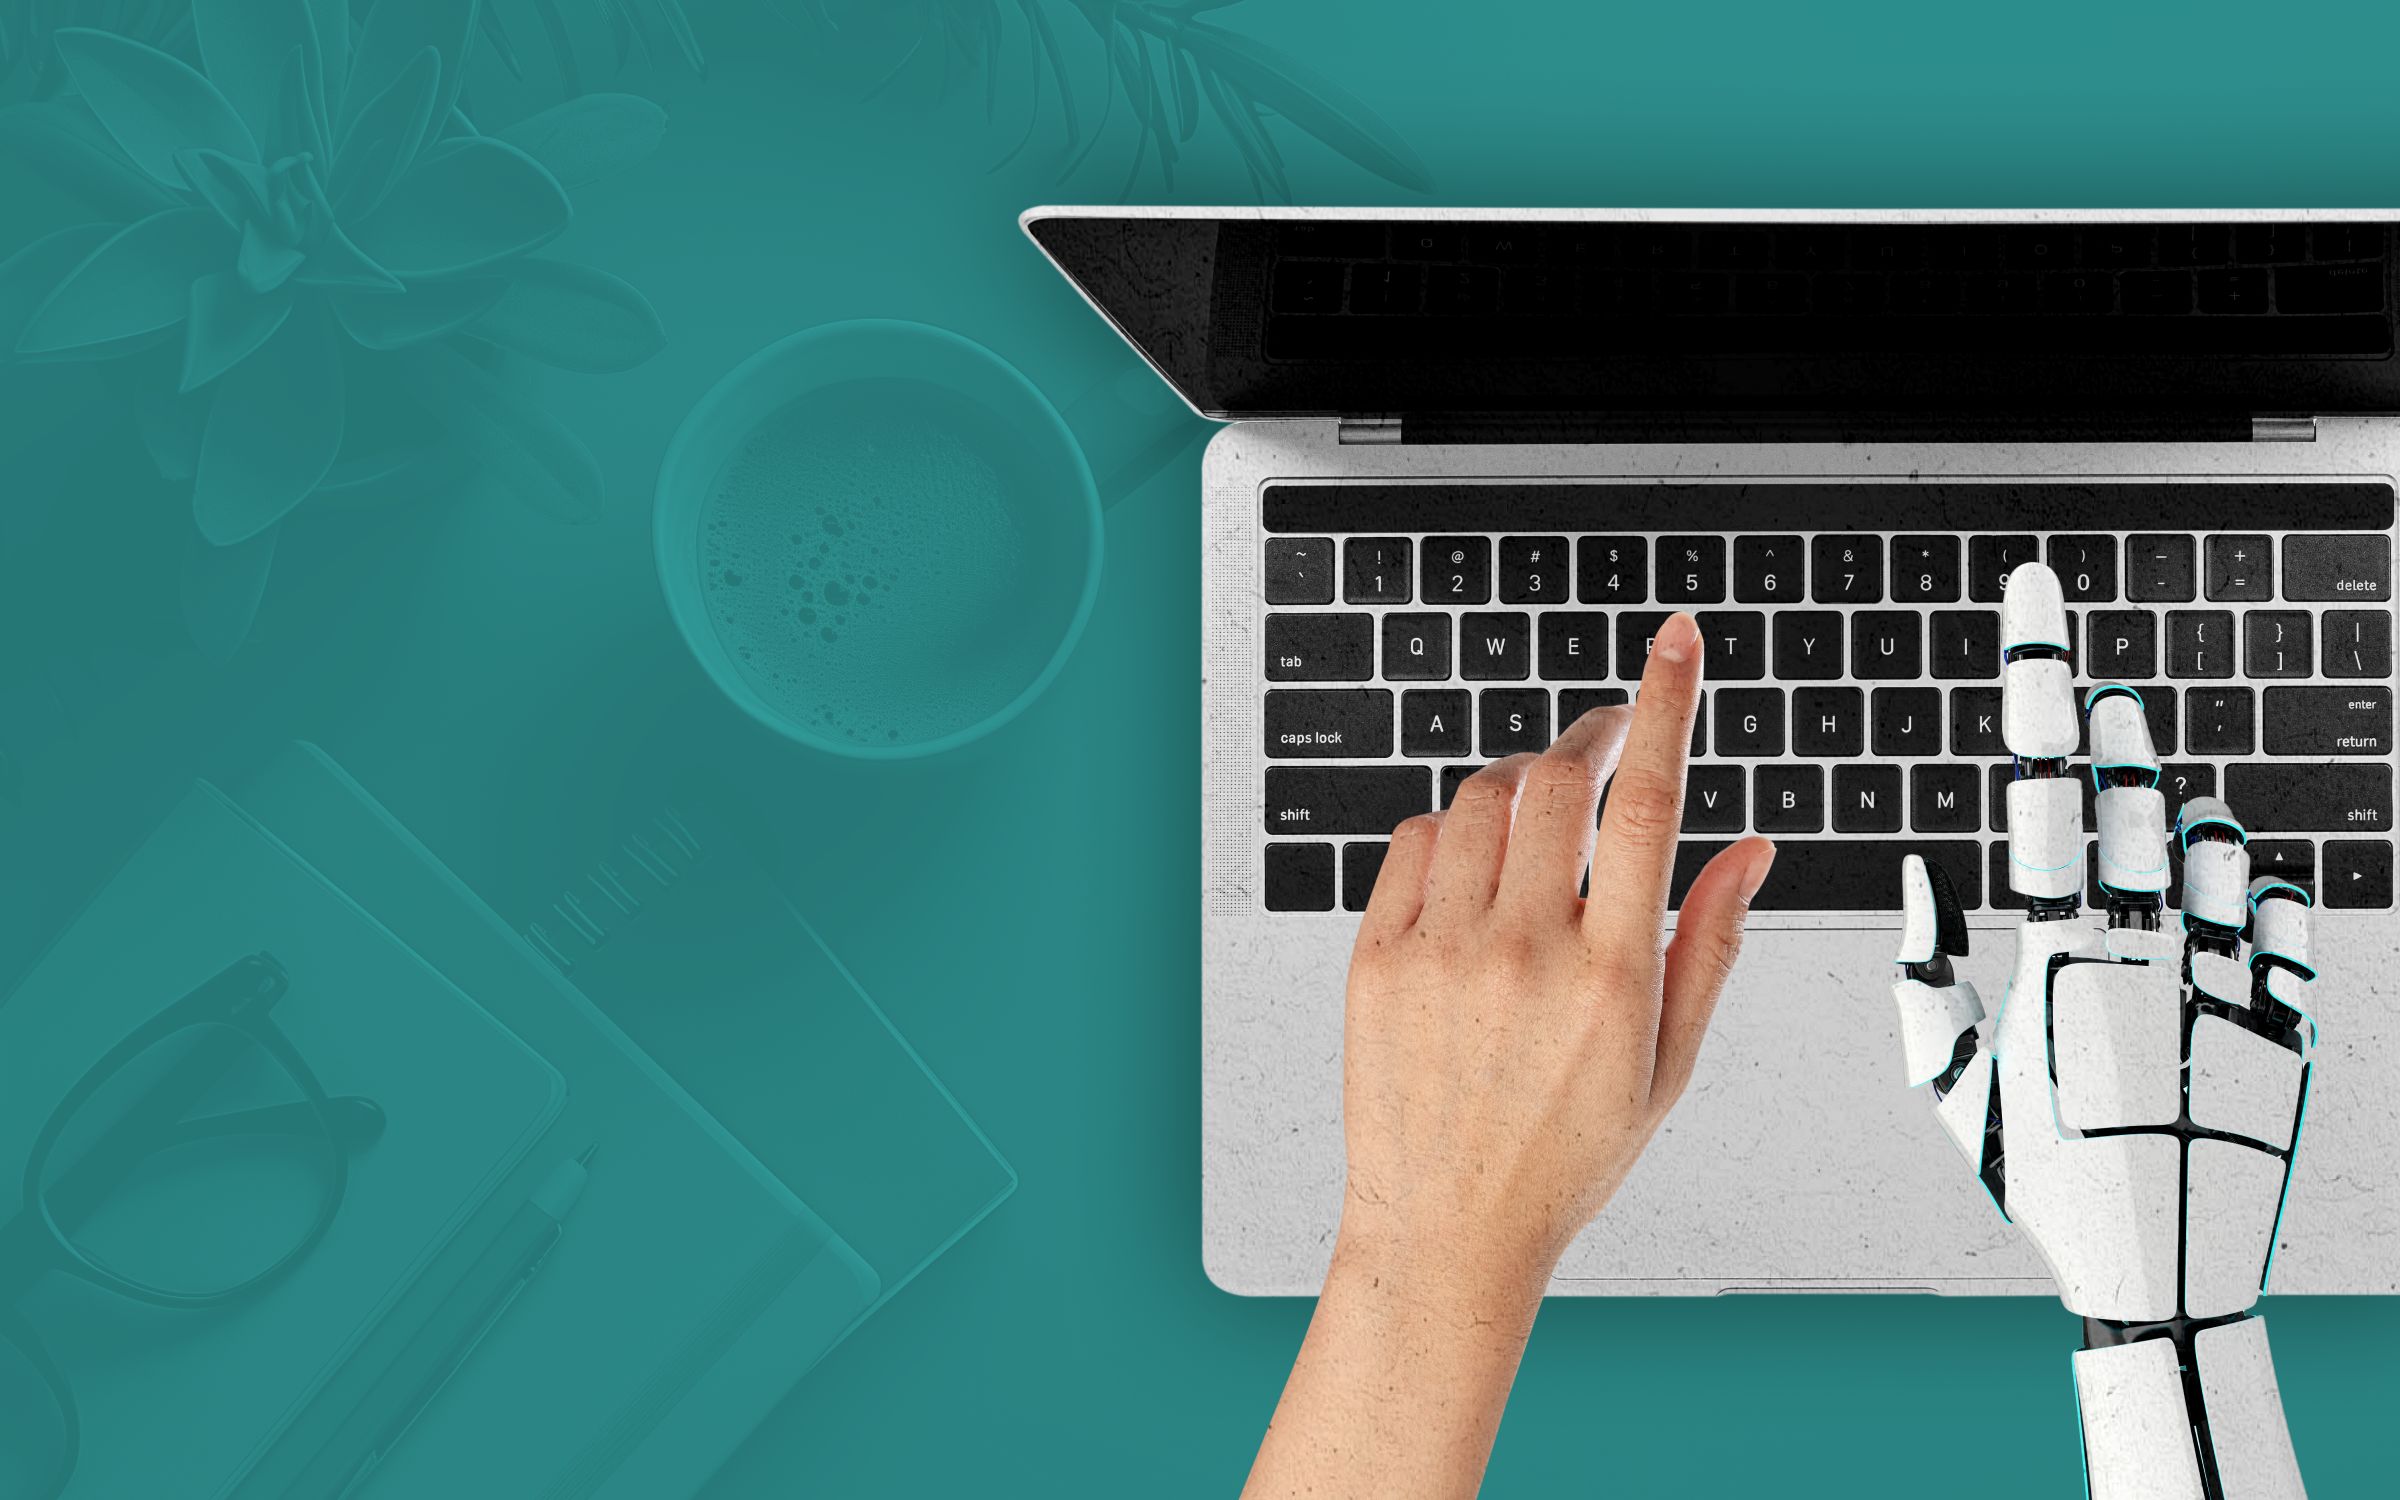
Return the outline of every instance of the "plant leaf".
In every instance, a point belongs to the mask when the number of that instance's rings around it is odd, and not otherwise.
[[[663,22],[674,38],[688,67],[696,74],[706,76],[706,60],[681,0],[656,0]]]
[[[434,112],[436,120],[446,117],[458,98],[476,28],[477,0],[377,0],[360,29],[338,126],[346,129],[366,103],[380,95],[402,74],[419,51],[433,46],[442,63]]]
[[[349,71],[353,42],[350,0],[308,0],[317,41],[324,92],[329,108],[337,107]]]
[[[229,230],[238,231],[270,217],[266,204],[266,175],[257,163],[243,162],[212,150],[198,149],[178,153],[178,164],[193,193],[217,213]]]
[[[635,367],[663,349],[666,336],[653,307],[637,289],[612,274],[585,265],[529,258],[510,267],[506,294],[465,330],[473,335],[555,367],[586,373],[614,373]]]
[[[91,251],[29,318],[14,346],[22,354],[45,354],[101,345],[174,327],[186,317],[189,285],[200,276],[225,267],[233,241],[212,211],[196,207],[169,209],[127,226]]]
[[[292,309],[292,295],[283,287],[264,294],[254,292],[232,272],[218,272],[192,282],[179,392],[190,392],[210,382],[255,351],[280,328]]]
[[[87,205],[93,212],[125,221],[146,216],[174,202],[156,181],[132,164],[84,102],[73,97],[22,103],[0,108],[0,151],[16,157],[42,179]]]
[[[1341,155],[1394,184],[1419,192],[1430,192],[1433,184],[1426,166],[1383,120],[1358,99],[1289,55],[1214,25],[1191,20],[1175,28],[1171,35],[1193,53],[1197,62],[1221,74],[1245,96],[1264,105]]]
[[[270,154],[301,147],[278,130],[287,57],[299,50],[313,69],[321,55],[310,0],[191,0],[191,22],[208,79],[246,123],[253,138]]]
[[[391,350],[432,339],[461,328],[492,307],[508,289],[508,282],[497,277],[418,282],[399,293],[337,292],[332,298],[333,309],[341,325],[358,344],[373,350]]]
[[[497,132],[497,138],[514,145],[545,167],[566,188],[575,188],[646,159],[662,139],[668,118],[651,100],[623,93],[594,93],[572,98]]]
[[[537,16],[548,36],[554,58],[560,70],[563,90],[571,97],[583,93],[581,66],[575,50],[574,40],[559,0],[535,0]],[[622,13],[618,12],[618,20],[623,21]],[[619,67],[624,63],[620,54]]]
[[[66,227],[30,242],[0,264],[0,350],[14,350],[30,318],[95,250],[119,231],[116,225],[94,223]]]
[[[574,523],[592,522],[600,512],[605,487],[596,461],[583,443],[543,409],[446,344],[430,344],[413,352],[422,372],[415,388],[451,433],[463,458],[543,513]]]
[[[251,630],[271,571],[279,530],[271,526],[244,541],[228,546],[217,546],[195,533],[185,555],[179,590],[184,623],[191,640],[204,656],[220,665],[231,660]]]
[[[183,186],[174,155],[184,149],[205,148],[255,162],[261,156],[255,138],[233,107],[211,83],[177,58],[119,35],[81,28],[66,28],[54,33],[54,44],[90,108],[129,158],[153,179],[173,189]]]
[[[355,225],[350,236],[368,256],[403,280],[450,275],[483,267],[537,249],[564,229],[572,212],[564,192],[549,172],[519,149],[491,137],[468,137],[421,156],[375,211]]]
[[[340,449],[345,422],[343,369],[337,344],[321,315],[290,317],[273,337],[219,380],[194,479],[193,514],[203,537],[219,546],[253,538],[299,505],[328,471]]]
[[[1175,81],[1178,112],[1178,141],[1189,142],[1196,131],[1200,116],[1199,94],[1194,65],[1189,52],[1170,47],[1170,59]]]
[[[431,46],[421,49],[391,85],[361,108],[337,152],[329,193],[342,216],[354,219],[370,214],[418,156],[431,126],[440,73],[440,57]]]

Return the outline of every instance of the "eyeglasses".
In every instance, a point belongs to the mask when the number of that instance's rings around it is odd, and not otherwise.
[[[379,1138],[385,1121],[378,1105],[360,1096],[329,1096],[270,1013],[290,988],[287,972],[270,954],[240,958],[119,1042],[61,1100],[29,1153],[20,1214],[0,1226],[0,1413],[0,1500],[58,1500],[74,1475],[81,1423],[69,1383],[33,1329],[11,1310],[44,1274],[60,1270],[124,1298],[165,1308],[204,1309],[235,1303],[268,1289],[298,1265],[326,1234],[347,1190],[349,1154]]]

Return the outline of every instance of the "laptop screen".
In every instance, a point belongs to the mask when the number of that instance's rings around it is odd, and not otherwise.
[[[1029,212],[1027,233],[1198,410],[1221,417],[1559,413],[2211,414],[2230,418],[2400,410],[2400,371],[2394,360],[2391,217],[2362,214],[1893,217],[1889,220],[1550,213],[1430,218],[1113,209]]]

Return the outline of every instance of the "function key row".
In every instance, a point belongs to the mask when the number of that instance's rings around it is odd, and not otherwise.
[[[1593,604],[1819,603],[1828,604],[1999,602],[2013,568],[2037,557],[2051,564],[2069,602],[2266,602],[2382,602],[2392,598],[2391,541],[2382,534],[2293,534],[2278,540],[2269,534],[2143,534],[2071,533],[2041,539],[2032,534],[1904,534],[1888,539],[1878,534],[1762,535],[1612,535],[1490,536],[1352,537],[1337,545],[1333,537],[1278,536],[1265,542],[1263,581],[1266,603],[1284,605],[1331,605],[1337,595],[1350,604],[1549,604],[1569,601]]]

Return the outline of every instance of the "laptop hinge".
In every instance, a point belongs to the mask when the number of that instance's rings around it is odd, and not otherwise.
[[[1679,411],[1409,413],[1402,419],[1341,422],[1342,441],[1423,444],[1614,444],[2175,443],[2304,440],[2313,430],[2313,418],[2262,418],[2236,411],[2025,411],[2001,409],[1911,412],[1727,410]]]

